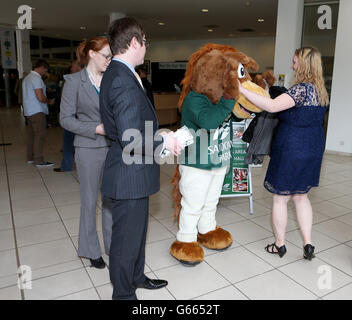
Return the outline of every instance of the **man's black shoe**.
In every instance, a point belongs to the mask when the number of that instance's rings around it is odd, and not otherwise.
[[[90,259],[91,265],[91,266],[96,268],[101,269],[105,268],[106,265],[103,259],[102,258],[101,256],[100,258],[96,259]]]
[[[58,172],[62,172],[64,171],[60,168],[54,168],[53,171]]]
[[[151,290],[155,289],[159,289],[164,287],[168,285],[168,282],[165,280],[153,279],[149,279],[151,278],[146,277],[145,281],[137,286],[137,288],[151,289]]]

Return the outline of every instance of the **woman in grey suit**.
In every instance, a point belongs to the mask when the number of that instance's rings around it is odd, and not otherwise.
[[[108,42],[105,37],[95,37],[88,41],[82,42],[77,49],[77,60],[86,66],[82,71],[66,76],[60,108],[60,122],[63,128],[74,133],[75,159],[80,182],[81,210],[78,249],[78,256],[89,258],[93,267],[104,268],[105,263],[102,257],[96,226],[96,210],[99,185],[101,180],[109,144],[105,136],[105,131],[100,117],[99,104],[100,85],[103,73],[109,65],[112,56]],[[108,255],[110,250],[112,219],[108,199],[103,197],[102,206],[102,220],[105,251]]]

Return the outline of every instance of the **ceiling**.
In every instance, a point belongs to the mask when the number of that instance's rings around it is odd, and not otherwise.
[[[109,21],[109,13],[114,12],[122,12],[129,16],[135,17],[142,25],[149,40],[156,41],[222,38],[235,37],[268,36],[275,36],[276,30],[277,0],[159,0],[101,0],[97,1],[83,0],[62,0],[58,1],[48,0],[1,0],[0,26],[15,26],[20,15],[16,12],[20,5],[26,4],[34,8],[32,12],[33,28],[30,34],[37,34],[59,38],[78,40],[96,35],[101,35],[106,32]],[[238,29],[252,29],[252,32],[242,32]],[[216,26],[213,32],[209,32],[210,26]],[[204,7],[210,11],[206,13],[201,12]],[[258,18],[263,18],[265,22],[258,22]],[[164,22],[165,26],[160,26],[158,22]],[[85,30],[80,29],[85,26]]]

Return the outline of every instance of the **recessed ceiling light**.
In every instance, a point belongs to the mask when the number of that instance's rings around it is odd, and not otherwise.
[[[215,30],[211,29],[208,29],[208,32],[213,32]]]
[[[201,11],[205,13],[209,12],[209,10],[205,8],[201,10]]]
[[[82,30],[86,30],[86,27],[85,26],[81,26],[80,29]]]
[[[259,23],[266,21],[262,18],[260,18],[256,21],[261,22]]]
[[[163,26],[166,24],[162,22],[159,22],[158,25]]]

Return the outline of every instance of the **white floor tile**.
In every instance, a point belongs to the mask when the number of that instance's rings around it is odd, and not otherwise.
[[[313,229],[318,231],[332,238],[338,240],[336,241],[344,242],[352,240],[352,226],[346,224],[336,220],[328,220],[330,221],[320,223],[313,226]]]
[[[238,282],[273,269],[273,267],[259,258],[255,255],[244,248],[240,247],[206,257],[205,261],[220,274],[224,276],[226,279],[232,283]]]
[[[226,280],[207,264],[203,262],[194,267],[187,267],[180,265],[173,266],[168,268],[157,271],[155,273],[159,279],[164,279],[168,281],[168,285],[167,288],[176,299],[191,299],[231,284]]]
[[[79,218],[80,216],[80,203],[76,203],[76,204],[67,205],[65,206],[61,206],[57,207],[59,213],[62,219],[66,219]]]
[[[3,300],[21,300],[21,294],[19,289],[18,286],[11,286],[13,287],[9,287],[0,289],[0,301]]]
[[[15,248],[15,244],[14,239],[13,230],[9,229],[11,230],[4,230],[0,231],[0,252],[6,250],[12,249]]]
[[[348,214],[343,216],[341,216],[335,219],[343,223],[345,223],[351,226],[352,226],[352,213]]]
[[[162,224],[157,221],[153,221],[148,225],[147,238],[147,243],[163,240],[167,239],[174,238],[174,235],[165,228]]]
[[[174,265],[180,264],[177,260],[171,256],[170,251],[170,245],[176,240],[173,238],[156,242],[147,244],[146,247],[146,263],[153,271]]]
[[[19,247],[31,245],[51,241],[62,239],[69,237],[62,223],[60,222],[49,223],[21,228],[17,228],[16,230],[18,245]]]
[[[324,201],[316,204],[312,204],[313,212],[316,211],[332,218],[335,218],[339,216],[344,215],[350,212],[351,210],[347,208],[345,208],[331,201]]]
[[[352,300],[352,284],[350,284],[329,294],[323,297],[323,300]]]
[[[276,270],[274,270],[255,277],[245,281],[239,283],[235,285],[238,288],[247,296],[252,300],[314,300],[318,297],[280,272]]]
[[[315,247],[315,252],[317,253],[340,244],[339,243],[339,242],[313,229],[312,232],[312,243]],[[302,257],[303,255],[303,239],[300,230],[296,230],[296,231],[287,232],[286,235],[286,239],[298,247],[302,253]]]
[[[54,208],[45,208],[43,209],[39,209],[32,211],[27,210],[29,211],[14,212],[14,219],[16,228],[20,228],[29,226],[33,226],[41,224],[45,224],[47,223],[60,221],[60,217],[57,212],[58,211]]]
[[[100,300],[100,298],[95,289],[89,289],[77,293],[58,298],[55,300]]]
[[[302,250],[298,249],[296,246],[291,244],[292,243],[286,242],[285,244],[287,251],[285,255],[281,258],[276,254],[272,254],[268,253],[265,249],[266,246],[275,242],[274,237],[270,238],[246,245],[244,247],[254,254],[256,255],[268,263],[276,268],[298,260],[302,258]]]
[[[9,213],[7,213],[3,215],[0,215],[0,231],[12,229],[12,223],[11,214]]]
[[[81,267],[81,269],[68,272],[32,281],[32,290],[25,290],[25,300],[48,300],[58,298],[87,289],[92,288],[93,285],[89,278],[85,269]]]
[[[196,298],[193,300],[248,300],[248,298],[236,288],[233,286],[229,286],[224,288],[223,288],[209,293]]]
[[[19,254],[21,263],[29,266],[33,269],[37,269],[75,260],[79,260],[77,256],[77,252],[69,237],[61,240],[52,241],[43,243],[19,248]]]
[[[92,267],[86,267],[86,269],[95,287],[96,287],[111,283],[110,282],[109,270],[106,266],[104,269],[99,269]]]
[[[317,254],[318,257],[322,260],[342,271],[352,276],[352,248],[349,247],[345,245],[339,245],[339,246],[332,248]]]
[[[352,282],[352,277],[351,277],[331,266],[327,266],[325,262],[316,257],[312,261],[308,261],[303,259],[280,268],[278,269],[295,281],[311,291],[318,296],[321,297],[342,287],[343,286]],[[327,282],[327,279],[332,280]]]
[[[16,274],[17,272],[17,265],[16,254],[15,250],[8,250],[4,251],[0,251],[0,262],[1,260],[0,267],[0,277],[3,277]],[[1,284],[1,279],[0,282]]]
[[[246,244],[264,239],[272,236],[272,232],[270,232],[263,228],[257,225],[250,221],[243,221],[245,222],[240,222],[235,224],[231,224],[226,226],[226,230],[230,232],[231,233],[234,240],[234,241],[238,242],[243,245],[244,244]]]

